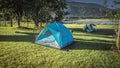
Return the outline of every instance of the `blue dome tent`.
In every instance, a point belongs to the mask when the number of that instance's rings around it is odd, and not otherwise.
[[[83,29],[85,32],[93,32],[94,30],[94,26],[96,25],[92,24],[87,25],[86,23],[86,27],[85,25]]]
[[[42,45],[51,47],[61,49],[66,46],[70,44],[74,41],[73,37],[69,30],[62,24],[59,22],[54,22],[50,24],[45,27],[39,34],[36,38],[35,43]]]

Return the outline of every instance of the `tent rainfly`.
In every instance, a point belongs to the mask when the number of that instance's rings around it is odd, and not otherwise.
[[[52,23],[46,26],[39,34],[36,38],[35,43],[46,46],[56,48],[61,49],[66,46],[70,44],[74,41],[73,37],[71,33],[64,25],[59,22],[52,22]]]

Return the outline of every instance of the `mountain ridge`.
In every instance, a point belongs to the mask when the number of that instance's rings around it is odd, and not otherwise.
[[[105,17],[106,15],[106,11],[109,11],[107,10],[111,11],[112,10],[101,5],[94,3],[89,3],[75,2],[66,2],[67,6],[67,9],[64,10],[69,13],[69,14],[65,16],[74,17]]]

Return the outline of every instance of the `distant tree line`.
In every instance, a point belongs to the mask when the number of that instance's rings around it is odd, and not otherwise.
[[[47,23],[55,20],[60,20],[62,17],[64,13],[65,4],[64,0],[0,0],[0,18],[2,18],[4,20],[10,20],[10,23],[12,27],[13,25],[13,19],[17,21],[18,25],[18,27],[21,27],[21,23],[23,16],[27,21],[29,20],[33,20],[35,24],[36,27],[40,26],[39,25],[39,23],[43,23],[43,22]]]

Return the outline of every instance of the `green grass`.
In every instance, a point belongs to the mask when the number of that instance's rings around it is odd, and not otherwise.
[[[73,34],[75,41],[75,43],[61,50],[47,47],[38,45],[34,43],[35,38],[34,35],[40,32],[32,28],[28,29],[23,28],[19,29],[15,27],[0,27],[0,68],[120,68],[120,54],[110,52],[110,49],[112,45],[115,45],[115,34],[113,28],[115,26],[111,25],[97,25],[97,31],[92,33],[87,33],[82,31],[83,24],[66,24],[66,26],[70,29],[74,31]]]

